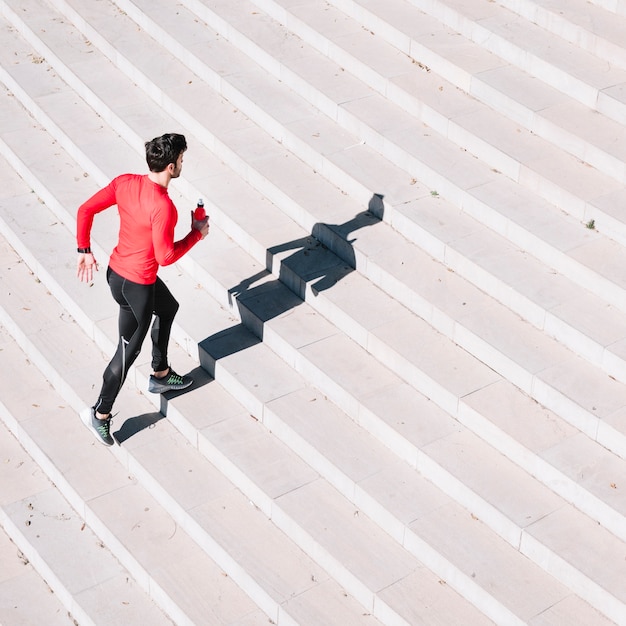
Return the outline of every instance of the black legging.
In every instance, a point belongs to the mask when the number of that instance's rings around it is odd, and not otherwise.
[[[107,278],[113,297],[120,307],[118,324],[119,334],[119,342],[115,353],[103,374],[103,383],[99,398],[95,406],[96,411],[105,415],[111,412],[115,400],[126,378],[129,369],[139,355],[144,340],[149,329],[153,313],[155,317],[151,332],[152,346],[152,367],[154,371],[162,371],[168,369],[168,346],[172,324],[179,305],[163,281],[159,278],[151,285],[138,284],[122,277],[108,267]]]

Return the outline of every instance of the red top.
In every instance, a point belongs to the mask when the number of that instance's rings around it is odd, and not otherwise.
[[[167,189],[149,179],[147,175],[125,174],[115,178],[111,183],[99,191],[79,207],[77,215],[77,243],[79,248],[90,247],[90,235],[94,215],[117,203],[120,219],[120,226],[118,243],[110,257],[109,266],[117,273],[127,279],[140,284],[151,284],[156,282],[158,267],[174,263],[195,245],[201,238],[200,231],[193,228],[181,241],[174,241],[174,232],[178,217],[177,209],[169,197]]]

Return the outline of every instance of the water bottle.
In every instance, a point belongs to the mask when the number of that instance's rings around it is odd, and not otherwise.
[[[204,207],[204,203],[202,198],[200,198],[197,203],[197,206],[194,213],[194,219],[197,221],[201,221],[205,219],[206,217],[206,212]]]

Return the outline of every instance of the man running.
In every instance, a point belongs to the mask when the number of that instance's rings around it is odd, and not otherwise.
[[[114,205],[118,207],[120,222],[118,242],[110,257],[107,278],[113,297],[119,306],[119,340],[115,354],[104,371],[102,388],[94,406],[84,409],[81,413],[82,420],[102,444],[111,445],[115,442],[110,433],[111,411],[129,370],[139,354],[154,314],[151,332],[153,373],[149,381],[149,391],[155,393],[187,388],[193,382],[190,377],[178,375],[168,363],[168,346],[172,324],[179,305],[165,284],[157,275],[159,266],[173,264],[209,233],[208,218],[196,221],[191,211],[191,230],[182,240],[174,241],[174,232],[179,213],[166,191],[171,179],[179,177],[187,144],[184,135],[169,133],[145,143],[145,151],[149,174],[125,174],[118,176],[79,207],[77,215],[77,240],[78,248],[77,275],[80,281],[90,283],[99,267],[90,248],[90,237],[94,215]]]

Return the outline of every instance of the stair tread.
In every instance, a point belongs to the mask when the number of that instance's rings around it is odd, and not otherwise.
[[[2,484],[11,486],[11,490],[3,489],[2,508],[3,522],[13,529],[14,539],[21,547],[19,553],[23,565],[30,563],[28,576],[12,571],[16,579],[3,581],[7,588],[12,581],[16,586],[11,593],[12,601],[21,600],[13,607],[15,618],[9,623],[32,623],[39,610],[39,623],[49,611],[51,623],[66,623],[65,618],[81,620],[86,616],[103,624],[135,621],[140,616],[147,616],[155,625],[172,623],[139,587],[117,560],[85,523],[82,516],[72,509],[60,493],[2,423],[2,453],[4,458]],[[32,571],[32,565],[45,580],[37,580]],[[33,403],[33,407],[41,413],[45,409]],[[16,359],[12,362],[19,368],[20,362]],[[3,398],[7,399],[7,390],[3,390]],[[7,348],[12,349],[11,342],[7,340]],[[35,592],[40,601],[34,603]],[[33,585],[32,589],[24,588],[29,583]],[[52,587],[46,587],[45,578]],[[4,328],[1,335],[7,337]],[[60,419],[55,415],[57,425]]]
[[[395,54],[386,50],[395,46],[408,53],[409,49],[398,43],[403,40],[396,29],[393,40],[389,35],[387,43],[371,39],[359,47],[356,42],[351,46],[346,45],[347,35],[339,39],[328,33],[329,40],[341,47],[343,53],[353,55],[361,63],[402,89],[410,96],[432,107],[428,120],[441,132],[459,137],[459,131],[448,130],[448,125],[453,123],[468,131],[475,129],[478,121],[480,131],[473,134],[484,139],[490,138],[493,145],[500,145],[504,157],[514,157],[516,153],[523,154],[521,148],[534,146],[531,155],[540,150],[551,154],[550,158],[560,160],[561,156],[558,150],[536,135],[523,131],[516,122],[497,115],[478,101],[458,90],[439,75],[429,71],[418,73],[412,71],[410,58],[403,59],[409,69],[396,69],[393,63],[383,61],[377,62],[376,58],[393,59]],[[366,3],[367,10],[379,16],[380,20],[377,24],[382,30],[384,21],[401,30],[409,30],[410,25],[427,17],[415,7],[398,3]],[[329,24],[340,19],[341,12],[337,10],[312,12],[310,2],[305,13],[300,7],[284,7],[292,15],[321,32],[329,31]],[[596,113],[594,119],[594,127],[606,128],[610,138],[604,144],[608,153],[616,154],[610,129],[621,132],[621,125]],[[498,65],[494,72],[508,71],[515,78],[500,86],[512,91],[517,84],[527,78],[524,72],[512,67]],[[527,92],[519,97],[531,98],[534,91],[548,91],[548,87],[526,80]],[[600,150],[602,132],[593,133],[587,132],[585,140]],[[584,172],[580,162],[572,162],[569,167],[579,172],[579,177],[593,179],[594,174],[590,171]],[[623,169],[617,163],[612,166],[607,164],[609,173],[623,180]],[[273,11],[276,6],[283,7],[279,2],[260,2],[260,6]],[[577,127],[566,129],[575,135],[585,133],[585,126],[579,123]],[[472,54],[464,55],[473,60],[480,54],[479,44],[473,44]],[[449,54],[460,46],[456,45],[441,49],[443,55]],[[578,149],[576,153],[580,159],[591,154],[590,150],[582,151]],[[585,119],[587,108],[579,107],[580,121]],[[364,31],[349,32],[352,38],[363,36]],[[300,63],[303,73],[313,65]],[[561,103],[564,98],[554,94],[554,99]],[[540,125],[536,124],[532,129],[545,131]],[[536,116],[542,116],[546,108],[542,107]],[[514,166],[511,172],[514,176],[518,166]],[[319,16],[323,16],[324,24],[319,23]],[[298,67],[297,60],[288,62]],[[590,183],[589,190],[593,193],[594,186]],[[443,119],[438,122],[437,115],[442,115]],[[556,169],[552,175],[558,180]],[[458,64],[463,64],[463,59],[458,59]],[[477,78],[482,81],[482,71]],[[506,162],[500,157],[500,165]],[[395,56],[397,66],[398,55],[396,51]],[[445,107],[452,107],[446,113]],[[553,116],[547,120],[556,121]],[[446,92],[442,98],[442,90]],[[603,180],[601,176],[595,180]],[[529,164],[532,168],[532,158]]]
[[[0,606],[0,615],[5,623],[21,623],[26,625],[46,623],[52,626],[67,626],[73,623],[72,619],[50,588],[4,531],[0,529],[0,552],[3,565],[3,575],[0,584],[1,595],[3,600]]]
[[[497,6],[486,6],[478,2],[450,2],[450,19],[459,27],[462,33],[475,27],[476,39],[485,32],[496,36],[491,46],[495,48],[501,44],[498,37],[519,47],[520,51],[529,50],[544,62],[549,63],[558,69],[570,72],[575,76],[599,88],[623,82],[626,75],[621,69],[613,68],[600,77],[596,72],[603,62],[584,50],[565,41],[555,39],[543,29],[517,16],[505,8]],[[530,67],[530,60],[520,53],[520,58],[515,62],[522,67]],[[427,5],[419,0],[412,0],[412,4],[426,9]],[[488,49],[491,44],[485,44]]]
[[[580,45],[592,50],[601,56],[602,48],[598,42],[605,41],[617,44],[622,43],[619,34],[625,23],[624,16],[617,13],[617,3],[613,3],[613,9],[598,3],[587,4],[582,0],[574,0],[570,2],[564,2],[560,0],[552,0],[548,2],[532,2],[522,9],[517,11],[522,15],[529,17],[533,14],[542,26],[562,37],[567,36],[569,40],[576,34],[583,33],[587,36],[580,39]],[[502,5],[515,11],[514,3],[506,2]],[[606,50],[607,60],[611,58]]]

